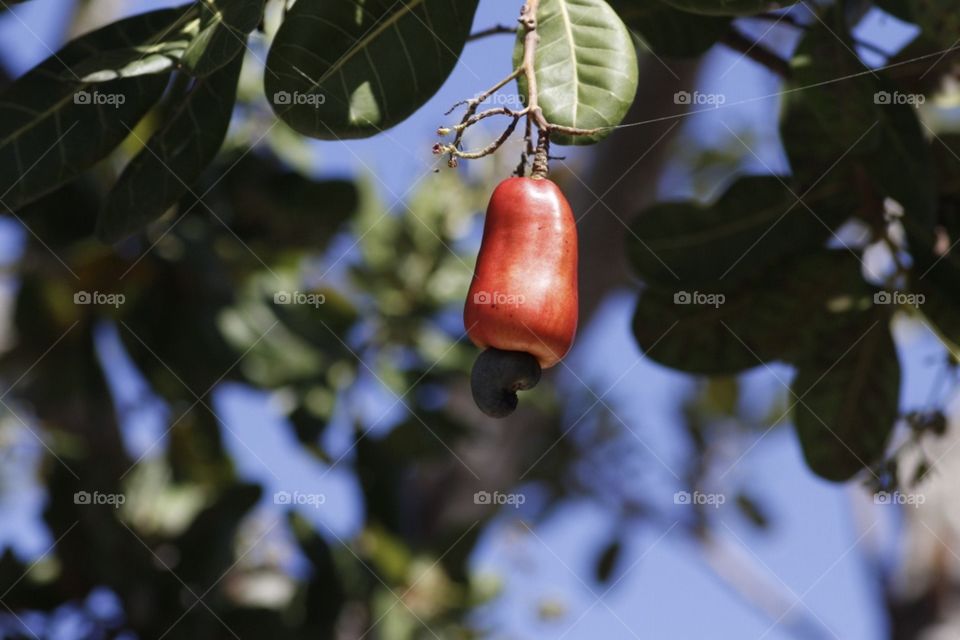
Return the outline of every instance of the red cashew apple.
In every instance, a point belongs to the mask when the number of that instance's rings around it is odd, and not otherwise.
[[[477,359],[471,378],[474,397],[482,411],[497,417],[509,415],[517,405],[516,391],[531,388],[539,381],[540,370],[556,365],[570,349],[576,332],[578,311],[577,266],[578,257],[576,228],[571,208],[557,185],[547,178],[522,178],[504,179],[493,192],[487,211],[482,241],[464,312],[465,327],[472,342],[486,351]]]

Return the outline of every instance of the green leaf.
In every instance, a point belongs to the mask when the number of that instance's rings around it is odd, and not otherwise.
[[[814,26],[802,41],[791,63],[793,75],[785,91],[785,104],[780,129],[782,140],[795,176],[803,187],[819,182],[834,183],[862,201],[867,200],[862,188],[868,187],[877,194],[895,199],[904,207],[906,214],[931,226],[935,217],[937,196],[932,153],[910,101],[916,98],[900,91],[889,82],[873,77],[852,51],[852,45],[844,43],[826,26]],[[866,211],[875,216],[877,211]]]
[[[180,32],[169,34],[159,43],[116,50],[109,50],[87,59],[62,73],[63,79],[68,80],[79,78],[84,81],[92,83],[162,73],[168,73],[174,69],[189,42],[189,36]]]
[[[914,0],[875,0],[876,7],[903,21],[910,22],[913,18],[911,7]]]
[[[662,1],[677,8],[694,13],[709,15],[723,15],[727,16],[760,14],[780,9],[795,4],[797,0],[663,0]]]
[[[660,56],[683,57],[693,57],[700,56],[712,47],[730,28],[730,18],[718,16],[702,16],[681,11],[663,4],[646,0],[611,0],[610,4],[614,8],[626,25],[640,37],[644,45]]]
[[[934,164],[936,168],[937,183],[941,194],[960,201],[960,134],[938,134],[932,143],[933,148]]]
[[[188,72],[198,76],[206,76],[228,64],[246,48],[248,34],[260,23],[263,15],[265,0],[205,0],[200,3],[200,19],[199,30],[183,54],[182,61],[184,67]]]
[[[874,80],[868,74],[858,75],[866,71],[854,53],[827,28],[818,23],[808,31],[791,60],[791,77],[784,90],[784,112],[781,118],[781,137],[794,173],[804,185],[813,184],[836,162],[846,155],[863,156],[877,152],[880,142],[877,106],[874,101],[876,89]]]
[[[922,296],[920,308],[926,318],[933,323],[945,345],[955,358],[960,354],[960,256],[952,245],[957,242],[959,230],[952,219],[949,224],[944,225],[944,233],[950,233],[946,238],[947,249],[945,253],[935,250],[939,238],[927,229],[906,222],[910,253],[913,261],[911,285],[914,292]]]
[[[829,251],[825,250],[796,257],[762,271],[752,280],[743,282],[738,289],[721,293],[708,289],[647,290],[642,294],[633,321],[633,331],[641,350],[654,360],[666,366],[690,373],[714,375],[729,375],[775,360],[793,360],[811,347],[811,337],[818,326],[833,324],[850,312],[871,306],[873,291],[861,278],[859,260],[848,251]]]
[[[860,322],[846,323],[818,336],[817,348],[799,365],[797,375],[792,384],[791,402],[795,402],[794,422],[807,464],[815,474],[828,480],[844,481],[881,459],[898,415],[900,380],[900,370],[896,349],[884,316],[866,313]]]
[[[628,254],[639,275],[650,285],[676,289],[679,285],[711,287],[716,291],[729,288],[745,275],[754,274],[765,265],[791,255],[822,247],[833,229],[849,218],[851,211],[843,206],[835,206],[836,191],[820,190],[805,199],[807,206],[797,202],[796,192],[781,178],[774,176],[752,176],[739,179],[712,205],[704,206],[695,202],[669,202],[655,205],[641,212],[632,226],[632,234],[628,235]]]
[[[309,605],[304,612],[305,619],[300,627],[305,630],[310,628],[310,635],[319,638],[336,637],[335,627],[341,611],[347,600],[343,579],[339,571],[332,551],[325,539],[314,530],[306,519],[291,510],[288,514],[288,522],[302,553],[310,565],[310,575],[307,590],[306,601]]]
[[[185,580],[200,581],[211,575],[218,575],[226,571],[235,564],[236,559],[233,545],[238,527],[260,498],[262,491],[261,486],[250,484],[233,484],[227,486],[222,493],[215,497],[214,502],[201,511],[174,543],[179,553],[179,559],[186,564],[179,569]]]
[[[213,179],[226,172],[221,182],[228,199],[231,229],[257,252],[302,248],[317,251],[322,250],[344,222],[356,213],[360,199],[355,183],[345,180],[312,180],[297,172],[291,171],[273,159],[254,153],[248,153],[240,157],[226,156],[218,165],[218,170],[213,172]],[[189,197],[180,205],[186,208],[194,204]],[[205,183],[195,193],[201,193],[212,186]]]
[[[924,133],[915,108],[902,104],[885,104],[878,106],[880,120],[882,153],[872,155],[864,159],[874,187],[887,196],[896,200],[904,207],[905,213],[930,228],[935,224],[939,199],[933,150]],[[890,85],[880,84],[882,95],[900,95]]]
[[[195,81],[184,96],[179,96],[159,129],[150,137],[145,146],[123,171],[110,193],[97,225],[97,235],[106,242],[115,242],[137,231],[164,213],[189,191],[199,176],[214,159],[223,142],[231,119],[243,56],[236,56],[233,61],[213,74]]]
[[[7,208],[15,209],[67,182],[104,157],[126,137],[128,133],[161,96],[168,81],[168,73],[121,78],[105,82],[84,82],[67,71],[105,50],[128,49],[142,43],[155,42],[176,29],[176,22],[183,13],[181,9],[165,9],[135,16],[112,24],[75,40],[18,79],[0,95],[0,197]]]
[[[276,36],[268,57],[265,74],[266,95],[278,116],[297,131],[314,138],[331,139],[368,137],[397,124],[411,115],[438,90],[455,66],[469,34],[479,0],[369,0],[363,3],[316,0],[299,0],[288,13]]]
[[[586,129],[614,127],[622,121],[635,98],[638,79],[636,51],[629,31],[613,9],[603,0],[541,0],[537,16],[539,39],[534,65],[538,86],[538,99],[544,116],[551,124]],[[592,136],[569,136],[553,134],[550,141],[562,145],[594,143],[606,137],[613,130],[606,129]],[[523,33],[519,33],[513,63],[518,66],[523,54]],[[521,76],[518,80],[521,95],[528,94],[526,79]]]

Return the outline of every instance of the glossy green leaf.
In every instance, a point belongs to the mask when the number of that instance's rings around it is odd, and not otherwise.
[[[811,337],[819,326],[833,324],[850,312],[872,304],[872,289],[861,279],[859,259],[846,250],[809,253],[763,270],[754,279],[742,282],[736,290],[719,292],[711,288],[689,289],[678,286],[674,291],[648,290],[642,294],[633,321],[633,331],[641,350],[655,361],[672,368],[691,373],[717,375],[733,374],[775,360],[793,360],[812,346]]]
[[[69,73],[69,69],[104,51],[126,49],[145,43],[157,42],[177,28],[176,20],[184,14],[178,9],[165,9],[135,16],[112,24],[77,39],[18,79],[0,95],[0,198],[6,207],[17,208],[68,181],[105,156],[125,138],[140,119],[158,100],[168,81],[168,72],[117,79],[104,82],[86,82]]]
[[[659,56],[684,57],[693,57],[701,55],[711,48],[730,29],[730,17],[714,16],[704,16],[688,13],[660,3],[647,0],[610,0],[611,5],[629,28],[641,38],[643,44]]]
[[[206,0],[198,4],[200,8],[199,30],[184,52],[182,58],[183,67],[190,73],[199,76],[204,76],[214,72],[230,62],[246,48],[248,34],[260,23],[263,15],[265,0]]]
[[[847,323],[819,334],[817,346],[799,366],[797,375],[792,384],[791,404],[795,402],[794,422],[807,464],[820,477],[834,481],[845,481],[862,469],[881,460],[898,415],[900,380],[900,368],[894,343],[885,317],[879,314],[865,314],[861,322]]]
[[[438,90],[455,66],[469,34],[478,0],[370,0],[364,3],[299,0],[288,13],[276,36],[267,59],[265,83],[267,97],[278,116],[297,131],[314,138],[329,139],[368,137],[397,124],[411,115]]]
[[[189,34],[178,31],[165,36],[164,40],[158,43],[116,50],[110,50],[94,56],[63,72],[64,79],[69,80],[79,78],[85,82],[103,82],[120,78],[126,78],[170,72],[175,68],[190,40]]]
[[[617,126],[623,119],[636,96],[638,77],[636,51],[629,31],[613,9],[603,0],[541,0],[537,17],[540,39],[535,56],[535,69],[538,85],[538,98],[545,117],[551,124],[587,129]],[[574,137],[554,134],[550,140],[557,144],[591,144],[609,135],[612,129],[605,129],[595,135]],[[518,65],[522,56],[523,33],[519,33],[513,63]],[[521,95],[527,95],[526,80],[522,77],[518,80]]]
[[[724,15],[729,16],[762,14],[784,8],[796,3],[797,0],[667,0],[662,1],[677,8],[694,13],[710,15]]]
[[[159,128],[121,174],[109,195],[98,223],[98,235],[107,242],[114,242],[140,229],[151,221],[159,217],[191,189],[199,176],[213,160],[222,145],[231,119],[243,56],[235,56],[233,61],[207,77],[196,79],[184,96],[179,96]]]
[[[713,205],[705,206],[695,202],[672,202],[657,204],[640,213],[627,236],[628,254],[636,271],[649,285],[675,289],[679,286],[709,286],[718,291],[728,288],[744,277],[752,275],[769,263],[781,260],[787,256],[820,248],[831,235],[831,230],[849,218],[852,211],[836,204],[837,193],[826,190],[814,192],[800,204],[794,194],[800,195],[785,179],[774,176],[751,176],[738,179]]]

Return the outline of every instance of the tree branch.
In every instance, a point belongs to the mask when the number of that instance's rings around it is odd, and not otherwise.
[[[721,42],[732,49],[739,52],[765,67],[773,73],[783,78],[790,78],[791,70],[789,63],[774,53],[763,47],[757,42],[747,37],[736,29],[732,29],[722,38]]]
[[[516,35],[517,31],[517,28],[513,26],[499,24],[469,35],[468,41],[472,41],[493,35],[508,34]]]

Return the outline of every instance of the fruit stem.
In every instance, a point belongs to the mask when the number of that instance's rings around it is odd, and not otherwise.
[[[546,178],[549,172],[549,130],[540,130],[538,133],[538,140],[531,170],[531,179],[542,179]]]

